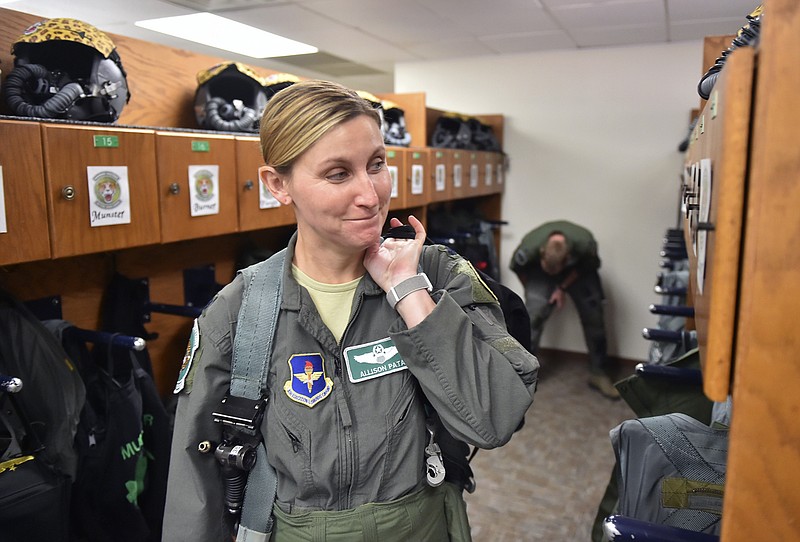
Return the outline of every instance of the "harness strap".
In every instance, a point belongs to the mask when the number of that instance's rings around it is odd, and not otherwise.
[[[260,399],[265,388],[282,294],[282,279],[286,248],[264,261],[240,271],[244,279],[244,288],[241,307],[238,316],[231,370],[230,395],[253,400]],[[267,533],[271,533],[273,522],[272,511],[277,485],[276,473],[267,461],[266,444],[263,438],[256,450],[257,460],[248,477],[237,540],[255,542],[268,539]]]

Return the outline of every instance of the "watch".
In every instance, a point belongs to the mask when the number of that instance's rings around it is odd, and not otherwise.
[[[402,281],[390,289],[386,294],[387,300],[393,309],[399,301],[414,291],[425,289],[430,293],[432,290],[432,285],[425,273],[418,273],[418,274]]]

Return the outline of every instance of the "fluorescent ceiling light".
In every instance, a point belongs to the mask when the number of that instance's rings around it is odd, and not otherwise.
[[[189,15],[169,17],[134,22],[136,26],[254,58],[264,58],[316,53],[318,48],[274,34],[225,18],[210,13],[202,12]]]

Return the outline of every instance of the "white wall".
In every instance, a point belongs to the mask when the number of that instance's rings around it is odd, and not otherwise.
[[[395,92],[425,92],[427,106],[467,114],[504,114],[504,148],[511,160],[503,206],[503,218],[510,223],[504,227],[501,248],[503,282],[521,294],[522,286],[506,265],[524,233],[544,221],[563,218],[580,223],[592,230],[598,241],[602,263],[601,274],[608,299],[607,310],[610,355],[644,361],[650,344],[641,336],[642,327],[656,325],[657,317],[649,313],[648,306],[660,300],[653,290],[660,269],[658,253],[665,230],[678,224],[679,177],[683,156],[676,148],[687,133],[691,109],[699,106],[696,86],[702,71],[702,41],[671,44],[468,58],[456,60],[397,64],[395,71]],[[575,309],[570,303],[549,321],[541,346],[579,352],[586,350]]]

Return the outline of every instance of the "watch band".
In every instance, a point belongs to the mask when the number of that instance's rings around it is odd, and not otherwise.
[[[402,281],[390,289],[386,294],[387,300],[393,309],[399,301],[414,291],[425,289],[429,292],[432,291],[432,285],[425,273],[420,273]]]

